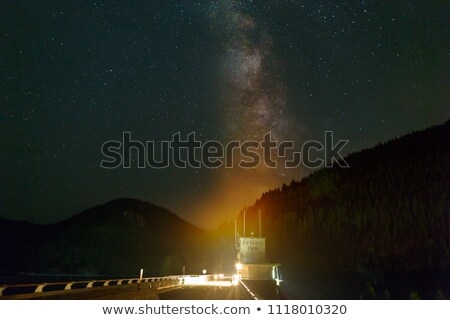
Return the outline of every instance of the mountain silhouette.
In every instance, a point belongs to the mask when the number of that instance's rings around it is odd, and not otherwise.
[[[38,225],[4,219],[0,219],[0,229],[3,236],[1,251],[3,258],[0,263],[0,270],[45,273],[69,273],[103,275],[121,275],[138,274],[143,267],[147,275],[180,274],[185,263],[198,269],[205,266],[203,255],[208,257],[207,252],[201,250],[204,246],[206,240],[205,231],[186,222],[170,211],[150,203],[134,199],[117,199],[102,205],[94,207],[61,222],[47,225]]]
[[[369,287],[367,297],[382,296],[383,286],[392,287],[395,279],[405,278],[401,282],[409,282],[410,287],[427,291],[429,283],[434,283],[436,290],[449,289],[450,259],[450,120],[446,123],[406,135],[350,155],[345,158],[350,168],[335,167],[318,170],[300,181],[296,181],[265,193],[253,206],[246,208],[247,234],[253,231],[258,232],[258,209],[262,212],[263,220],[262,225],[263,233],[267,238],[268,257],[273,261],[281,262],[285,268],[285,275],[304,285],[313,278],[330,280],[345,279],[336,287],[349,287],[354,283],[362,282],[351,276],[349,280],[344,275],[352,274],[363,279],[363,286]],[[313,282],[312,287],[324,286],[318,282]],[[404,283],[398,283],[397,289],[405,287]],[[427,297],[432,297],[436,292],[427,292]],[[400,296],[405,297],[406,292],[399,292]],[[378,287],[381,292],[371,292]],[[237,221],[242,220],[242,212]],[[355,291],[363,290],[359,286]]]

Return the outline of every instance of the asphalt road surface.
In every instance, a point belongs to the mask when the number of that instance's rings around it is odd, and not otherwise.
[[[180,288],[164,292],[159,294],[159,298],[163,300],[205,300],[203,299],[212,300],[249,300],[253,298],[250,295],[242,285],[234,286],[201,286],[198,285],[194,286],[184,286]]]

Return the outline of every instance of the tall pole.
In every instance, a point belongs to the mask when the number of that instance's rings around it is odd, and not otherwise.
[[[243,224],[243,229],[244,239],[246,235],[245,233],[246,229],[245,231],[246,224],[245,226],[246,220],[246,213],[244,209],[244,213],[243,218],[244,219]]]
[[[235,248],[237,248],[237,221],[235,218],[234,223],[234,236],[235,244]]]
[[[260,239],[262,237],[261,228],[261,211],[260,209],[258,210],[259,216],[259,235]]]

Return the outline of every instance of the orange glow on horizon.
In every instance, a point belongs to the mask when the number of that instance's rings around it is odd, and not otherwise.
[[[196,201],[192,201],[187,204],[187,211],[195,212],[195,214],[189,221],[205,229],[212,229],[225,222],[231,221],[246,207],[253,205],[257,199],[261,197],[263,193],[275,188],[280,187],[284,183],[290,183],[291,179],[290,177],[278,174],[275,169],[271,169],[264,167],[251,170],[241,168],[231,169],[217,169],[215,182],[205,188],[205,193],[196,197]]]

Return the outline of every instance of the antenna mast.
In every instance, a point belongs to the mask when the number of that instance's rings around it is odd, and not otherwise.
[[[245,231],[246,227],[246,224],[245,226],[246,220],[246,213],[244,209],[243,221],[244,219],[243,224],[243,234],[245,239],[246,233],[246,229]]]
[[[260,239],[262,237],[261,228],[261,211],[262,210],[258,209],[259,219],[259,235]]]
[[[237,221],[235,218],[234,223],[234,233],[235,247],[238,248],[237,239]]]

